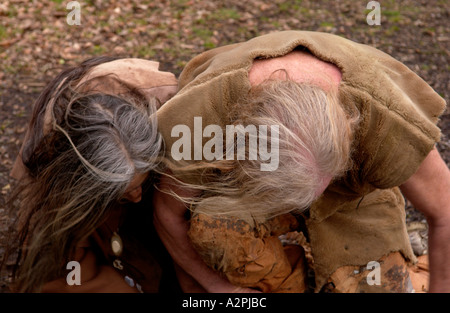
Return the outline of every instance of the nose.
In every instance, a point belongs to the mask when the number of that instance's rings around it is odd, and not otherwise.
[[[141,201],[142,197],[142,188],[141,186],[134,189],[128,193],[127,194],[125,198],[130,201],[134,203],[137,203]]]

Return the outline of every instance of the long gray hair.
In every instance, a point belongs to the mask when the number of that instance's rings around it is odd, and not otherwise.
[[[175,168],[182,175],[188,176],[201,174],[204,184],[177,182],[186,188],[195,190],[201,195],[188,198],[179,197],[180,201],[190,202],[193,212],[216,216],[231,216],[244,220],[253,226],[254,221],[261,222],[278,215],[293,212],[302,213],[320,196],[330,180],[339,178],[351,167],[352,142],[354,130],[358,123],[359,115],[356,110],[346,110],[341,104],[336,90],[326,91],[316,86],[299,83],[289,80],[269,80],[251,90],[248,96],[242,98],[241,103],[229,106],[230,122],[234,125],[279,125],[279,137],[277,147],[279,151],[279,167],[271,172],[261,171],[261,164],[266,162],[260,158],[254,161],[247,159],[222,160],[209,162],[200,162],[194,166]]]
[[[18,221],[18,241],[20,252],[17,261],[17,270],[15,274],[15,287],[17,291],[27,292],[38,291],[44,283],[61,276],[65,263],[73,255],[77,243],[87,238],[106,218],[110,208],[119,201],[133,178],[136,174],[149,172],[157,168],[163,142],[157,130],[155,115],[158,100],[149,103],[138,96],[132,96],[120,97],[112,95],[80,93],[73,87],[91,67],[104,61],[86,63],[75,70],[67,71],[54,80],[37,101],[30,128],[37,130],[24,150],[23,161],[29,178],[21,182],[14,197],[21,199]],[[51,116],[51,127],[49,133],[41,133],[45,122],[43,113],[47,107],[52,107]],[[53,105],[49,106],[50,101],[54,101]]]

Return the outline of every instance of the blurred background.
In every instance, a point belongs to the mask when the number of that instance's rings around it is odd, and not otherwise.
[[[73,7],[66,8],[70,1],[56,0],[36,1],[2,0],[0,4],[0,258],[4,251],[5,237],[11,217],[7,215],[6,200],[14,183],[8,175],[21,144],[33,103],[46,84],[63,69],[78,64],[89,57],[103,55],[144,58],[159,61],[161,70],[172,71],[177,77],[187,61],[199,53],[215,47],[247,40],[253,37],[271,32],[290,29],[320,31],[336,34],[358,42],[368,44],[389,54],[404,63],[434,88],[449,103],[450,4],[448,0],[380,0],[380,25],[368,25],[367,18],[374,9],[366,6],[370,1],[341,0],[327,1],[297,0],[288,1],[276,0],[232,0],[218,1],[183,0],[135,1],[119,0],[115,1],[79,0],[79,25],[69,25],[67,15],[74,14]],[[426,224],[422,216],[407,202],[407,221],[410,226],[412,241],[423,247],[420,253],[426,253]],[[448,107],[439,124],[444,135],[438,147],[446,162],[450,165],[450,110]],[[7,292],[8,272],[0,274],[0,292]],[[71,15],[69,20],[74,21],[77,16]]]

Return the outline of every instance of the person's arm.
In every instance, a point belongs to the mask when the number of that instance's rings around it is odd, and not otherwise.
[[[403,194],[412,204],[426,216],[429,227],[429,248],[430,270],[430,292],[450,292],[450,189],[450,171],[435,147],[429,154],[421,165],[417,172],[402,185],[400,187]]]
[[[191,244],[187,234],[189,224],[185,217],[188,208],[184,204],[174,197],[157,189],[153,197],[154,209],[154,222],[155,228],[167,250],[172,257],[174,261],[184,272],[179,276],[181,286],[196,286],[193,282],[188,280],[190,276],[208,292],[218,292],[222,293],[241,292],[256,292],[255,290],[234,286],[211,269],[206,265]],[[170,188],[181,196],[189,196],[188,192],[171,184],[169,178],[162,177],[159,189],[164,190]],[[188,292],[200,291],[198,287],[194,290],[182,290]]]

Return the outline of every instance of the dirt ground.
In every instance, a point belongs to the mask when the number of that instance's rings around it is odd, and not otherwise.
[[[435,89],[448,103],[450,98],[449,31],[450,7],[447,0],[424,1],[416,0],[381,0],[381,25],[369,26],[366,19],[371,10],[366,8],[368,1],[341,0],[331,1],[296,0],[292,1],[270,0],[243,1],[237,0],[219,1],[177,0],[155,1],[121,1],[80,0],[80,25],[68,25],[68,14],[74,11],[65,7],[69,1],[56,0],[38,1],[5,0],[0,3],[0,258],[3,253],[10,218],[7,214],[6,201],[14,183],[8,175],[21,144],[33,102],[45,85],[61,70],[92,56],[104,55],[145,58],[160,61],[162,70],[171,71],[178,75],[188,60],[200,52],[218,46],[246,40],[258,35],[280,30],[295,29],[321,31],[337,34],[358,42],[371,45],[390,54],[407,65]],[[443,136],[438,148],[447,164],[450,164],[450,109],[448,108],[439,121]],[[424,224],[423,216],[407,204],[407,221]],[[7,292],[8,275],[5,271],[0,278],[0,292]]]

